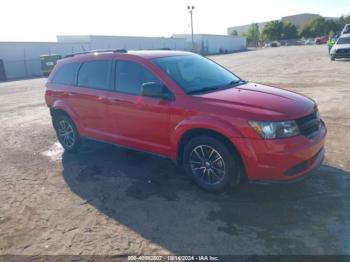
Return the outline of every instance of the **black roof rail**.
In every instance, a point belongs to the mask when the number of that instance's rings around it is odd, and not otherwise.
[[[89,54],[98,53],[109,53],[107,52],[114,53],[127,53],[127,50],[125,49],[96,49],[98,50],[93,50],[82,52],[74,53],[66,55],[64,58],[73,57],[77,55]]]
[[[80,53],[75,53],[69,54],[65,56],[64,57],[64,58],[73,57],[76,55],[80,55],[90,53],[88,52],[78,52]]]
[[[117,53],[126,53],[129,52],[125,49],[116,49],[112,52]]]

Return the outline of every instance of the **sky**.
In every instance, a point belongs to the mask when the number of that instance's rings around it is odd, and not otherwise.
[[[343,14],[350,14],[350,0],[244,0],[237,1],[233,0],[1,0],[0,9],[0,41],[56,41],[56,35],[115,35],[138,36],[161,36],[168,37],[175,33],[190,33],[190,18],[187,8],[188,4],[195,6],[193,17],[195,33],[220,34],[226,34],[227,27],[278,19],[284,16],[302,13],[316,13],[325,16],[338,17]]]

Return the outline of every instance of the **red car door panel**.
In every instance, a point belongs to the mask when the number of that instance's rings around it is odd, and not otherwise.
[[[116,92],[109,97],[110,102],[108,108],[111,120],[114,138],[116,143],[146,151],[154,152],[164,155],[169,155],[170,151],[170,115],[169,104],[172,102],[156,98],[142,97],[140,94],[141,86],[144,81],[159,81],[142,65],[132,61],[117,61],[116,86]]]
[[[144,151],[148,151],[166,155],[170,154],[170,138],[169,134],[170,122],[169,106],[167,102],[159,99],[149,98],[119,93],[113,93],[109,99],[110,102],[108,108],[113,131],[113,138],[114,142],[128,147],[137,148]]]
[[[108,120],[108,112],[107,110],[109,102],[109,97],[112,92],[112,75],[111,77],[113,60],[93,60],[82,64],[81,68],[79,70],[76,91],[77,94],[72,95],[70,99],[72,101],[71,105],[82,121],[84,129],[85,136],[94,138],[100,140],[109,141],[111,138],[111,126]]]

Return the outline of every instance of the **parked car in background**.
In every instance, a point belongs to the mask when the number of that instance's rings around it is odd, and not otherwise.
[[[58,60],[62,58],[61,55],[53,54],[55,55],[40,55],[41,69],[44,76],[48,76],[51,72],[56,64]]]
[[[271,41],[273,42],[269,42],[265,43],[265,47],[277,47],[281,46],[281,43],[278,41]]]
[[[342,34],[349,34],[350,32],[350,24],[346,24],[343,29],[341,33]]]
[[[294,45],[305,45],[305,41],[302,39],[298,40],[296,40]]]
[[[350,33],[348,34],[342,34],[337,40],[333,46],[330,52],[330,57],[332,61],[333,61],[338,58],[350,58]]]
[[[97,140],[160,155],[171,159],[183,167],[196,184],[209,192],[218,192],[239,184],[242,179],[253,181],[288,181],[302,177],[322,163],[325,154],[324,147],[326,128],[320,116],[316,103],[307,97],[283,89],[247,82],[209,59],[193,53],[174,51],[114,51],[108,52],[77,55],[60,60],[55,67],[48,80],[45,98],[51,113],[53,124],[59,141],[67,152],[77,152],[84,138]]]
[[[321,36],[323,37],[319,37],[315,39],[315,44],[317,45],[326,44],[329,38],[329,36]]]
[[[305,40],[304,44],[307,45],[314,45],[315,43],[315,39],[308,39],[306,40]]]
[[[280,45],[283,46],[301,45],[304,45],[305,43],[305,41],[301,39],[290,39],[286,40],[283,40],[279,41]]]

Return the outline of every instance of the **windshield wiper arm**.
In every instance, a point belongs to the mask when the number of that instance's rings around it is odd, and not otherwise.
[[[243,80],[236,80],[232,81],[224,86],[209,87],[205,87],[197,90],[188,91],[187,94],[191,94],[202,93],[214,91],[218,90],[222,90],[228,88],[243,84],[247,83],[247,81]]]
[[[226,85],[227,87],[232,86],[234,86],[247,83],[247,81],[243,80],[239,79],[241,80],[238,80],[232,81]]]

